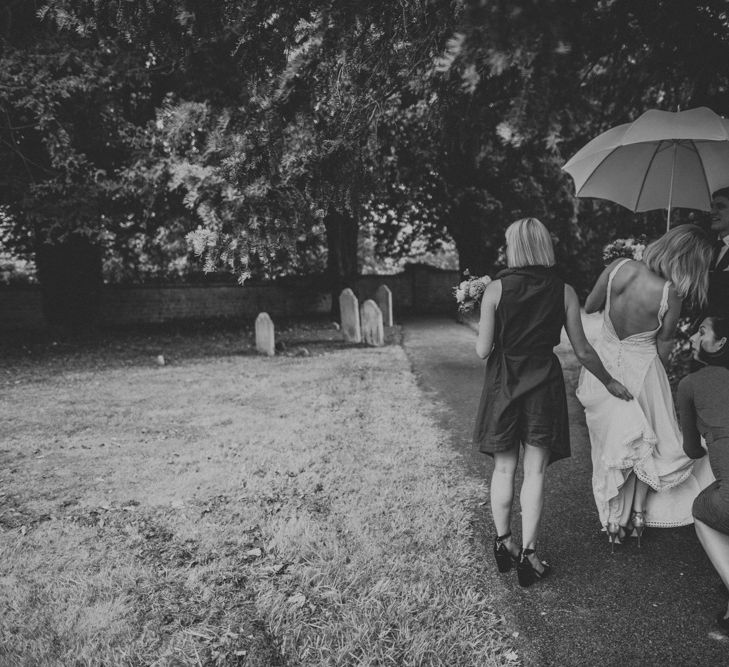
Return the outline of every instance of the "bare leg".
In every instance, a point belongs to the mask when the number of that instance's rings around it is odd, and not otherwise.
[[[695,518],[695,528],[697,536],[712,564],[716,570],[725,586],[729,589],[729,536],[716,530],[699,520]],[[729,602],[725,614],[725,618],[729,617]]]
[[[543,507],[544,478],[550,454],[548,449],[525,444],[524,461],[524,478],[520,494],[520,499],[522,514],[522,539],[524,549],[535,549]],[[530,561],[539,572],[544,570],[537,556],[534,554],[530,556]]]
[[[630,523],[630,515],[633,508],[633,500],[635,493],[636,476],[631,469],[626,478],[625,483],[621,490],[620,496],[615,501],[618,508],[622,508],[617,515],[617,519],[620,526],[625,527]]]
[[[632,509],[636,512],[642,512],[645,510],[646,498],[650,487],[644,482],[636,478],[635,485],[635,490]]]
[[[492,475],[490,490],[491,508],[495,526],[498,537],[511,532],[511,516],[514,492],[514,481],[519,452],[517,445],[511,451],[495,453],[494,458],[494,469]],[[509,552],[516,556],[519,550],[513,542],[511,536],[502,542]]]

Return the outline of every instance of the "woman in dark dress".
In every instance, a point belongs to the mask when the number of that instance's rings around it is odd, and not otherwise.
[[[625,387],[610,376],[584,334],[576,292],[556,275],[554,253],[549,231],[534,217],[513,222],[506,231],[506,255],[508,268],[489,284],[483,296],[476,351],[481,358],[488,358],[484,385],[473,439],[481,451],[494,457],[495,463],[491,481],[491,506],[497,534],[494,544],[494,552],[499,571],[508,571],[516,561],[519,584],[527,586],[548,575],[549,565],[537,557],[535,550],[543,503],[544,476],[547,465],[570,455],[569,428],[565,387],[561,366],[552,348],[560,343],[561,330],[564,325],[578,360],[600,380],[613,395],[629,401],[632,397]],[[520,494],[522,517],[522,549],[512,541],[510,525],[515,475],[521,443],[524,447],[524,479]]]
[[[682,379],[678,388],[678,401],[684,450],[690,458],[701,458],[706,452],[701,443],[701,435],[706,441],[710,465],[716,481],[704,489],[695,499],[692,510],[696,533],[705,551],[726,587],[729,589],[729,343],[729,318],[710,316],[704,319],[691,339],[695,359],[704,364],[701,368]],[[717,620],[722,629],[729,632],[729,604],[718,614]]]

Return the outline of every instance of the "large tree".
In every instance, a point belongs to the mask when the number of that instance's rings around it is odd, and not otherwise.
[[[198,249],[206,249],[208,268],[222,261],[241,275],[264,274],[294,256],[297,243],[318,232],[326,236],[330,282],[334,293],[352,282],[357,272],[357,234],[364,203],[369,200],[379,176],[376,169],[379,121],[429,66],[453,24],[449,3],[412,1],[396,4],[386,1],[362,3],[323,1],[272,3],[267,1],[206,3],[187,0],[141,1],[55,0],[44,5],[41,15],[61,28],[91,37],[113,33],[147,54],[154,67],[165,71],[169,99],[146,131],[126,183],[149,184],[156,193],[163,185],[180,194],[202,227],[191,238]]]
[[[25,0],[12,0],[0,14],[0,197],[13,227],[8,237],[15,250],[35,254],[44,295],[45,316],[53,324],[86,324],[94,318],[101,280],[101,251],[99,242],[110,225],[119,223],[115,206],[121,169],[128,163],[140,125],[152,114],[155,104],[153,68],[147,53],[112,31],[93,33],[67,30],[39,17],[36,3]]]

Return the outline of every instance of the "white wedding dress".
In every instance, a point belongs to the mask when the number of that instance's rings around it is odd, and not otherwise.
[[[627,387],[634,397],[633,401],[624,401],[612,396],[594,376],[583,368],[576,394],[584,408],[591,444],[593,469],[592,482],[594,496],[602,526],[611,522],[628,523],[636,477],[647,483],[655,493],[648,493],[645,510],[646,525],[657,527],[674,527],[693,523],[691,511],[694,498],[713,478],[710,469],[703,462],[706,457],[696,462],[685,455],[667,374],[657,354],[656,337],[668,307],[669,281],[664,286],[656,328],[619,339],[610,318],[610,300],[613,277],[627,259],[615,266],[609,277],[602,329],[593,345],[608,372]]]

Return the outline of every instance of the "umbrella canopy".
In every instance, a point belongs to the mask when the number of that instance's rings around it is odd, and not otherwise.
[[[729,123],[705,106],[681,112],[671,112],[656,110],[647,111],[634,121],[609,130],[589,142],[562,167],[574,179],[576,196],[608,199],[636,212],[667,208],[669,219],[672,206],[710,211],[712,191],[729,185]]]

